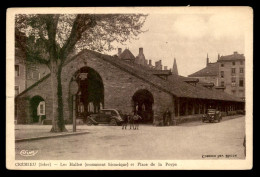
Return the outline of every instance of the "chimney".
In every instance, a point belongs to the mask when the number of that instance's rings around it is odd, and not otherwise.
[[[206,63],[207,61],[206,66],[208,66],[209,62],[208,53],[207,55],[207,58]]]
[[[119,58],[122,52],[122,48],[118,48],[118,56]]]
[[[143,48],[139,48],[139,55],[142,54],[143,54]]]
[[[167,66],[164,66],[164,70],[167,70]]]
[[[218,54],[218,61],[220,58],[220,54]]]
[[[155,63],[155,69],[158,70],[162,70],[162,67],[161,60],[157,61]]]
[[[238,54],[237,50],[236,52],[235,50],[234,54]]]
[[[152,65],[152,61],[150,59],[149,61],[149,65],[151,66]]]

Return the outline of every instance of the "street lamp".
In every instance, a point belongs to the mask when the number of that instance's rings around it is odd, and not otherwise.
[[[80,97],[81,93],[80,91],[79,93],[79,85],[77,81],[77,78],[80,78],[80,80],[84,80],[88,78],[87,77],[88,73],[78,73],[77,75],[73,77],[70,85],[70,93],[72,94],[73,106],[73,132],[76,132],[76,96],[77,92]]]

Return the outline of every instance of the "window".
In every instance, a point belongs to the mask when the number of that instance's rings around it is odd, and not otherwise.
[[[111,111],[111,115],[113,116],[117,116],[117,113],[115,111]]]
[[[240,73],[244,73],[244,68],[240,68]]]
[[[221,71],[220,76],[221,74],[221,78],[224,78],[224,71]]]
[[[19,65],[15,65],[15,75],[16,77],[20,76],[20,70]]]
[[[236,72],[236,68],[231,68],[231,73],[233,76]]]
[[[241,78],[239,80],[239,87],[244,87],[244,80],[245,79]]]
[[[43,113],[43,105],[41,103],[40,108],[40,113]]]
[[[240,61],[240,65],[243,65],[243,61]]]
[[[236,79],[237,78],[233,77],[231,79],[231,84],[233,87],[236,86]]]
[[[225,82],[223,81],[221,81],[221,87],[224,87],[225,86]]]
[[[19,86],[15,86],[15,96],[19,94]]]
[[[37,115],[45,115],[45,102],[43,101],[41,101],[38,106],[37,109]]]
[[[104,111],[105,115],[111,115],[112,114],[111,111],[105,111],[105,113]]]
[[[39,80],[40,79],[40,75],[39,71],[37,67],[33,65],[29,65],[31,66],[28,66],[28,70],[27,79],[35,80]]]
[[[224,65],[225,64],[221,63],[221,67],[224,67]]]
[[[31,79],[36,80],[40,79],[39,78],[39,74],[37,70],[33,71],[31,73]]]
[[[235,65],[235,62],[232,62],[232,65]]]

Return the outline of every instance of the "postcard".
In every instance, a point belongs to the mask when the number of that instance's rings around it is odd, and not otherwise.
[[[141,170],[240,169],[251,169],[253,165],[253,119],[252,115],[253,101],[253,12],[251,7],[242,6],[216,7],[189,7],[127,7],[11,8],[7,9],[6,78],[7,76],[6,101],[6,169],[14,170]]]

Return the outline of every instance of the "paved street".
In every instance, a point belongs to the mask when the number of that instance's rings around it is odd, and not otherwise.
[[[156,127],[149,125],[140,125],[140,130],[126,130],[122,130],[120,126],[117,127],[101,125],[97,126],[78,126],[78,129],[88,131],[88,134],[56,138],[46,139],[16,143],[16,159],[21,159],[28,160],[32,159],[36,160],[128,160],[133,160],[172,159],[177,160],[188,159],[192,160],[197,159],[210,159],[208,158],[202,158],[203,155],[229,155],[236,156],[230,159],[240,159],[244,158],[244,150],[243,143],[245,128],[245,116],[233,119],[225,120],[219,123],[209,123],[193,122],[182,124],[178,126],[162,127]],[[38,150],[38,152],[35,156],[25,157],[20,155],[20,150]]]

